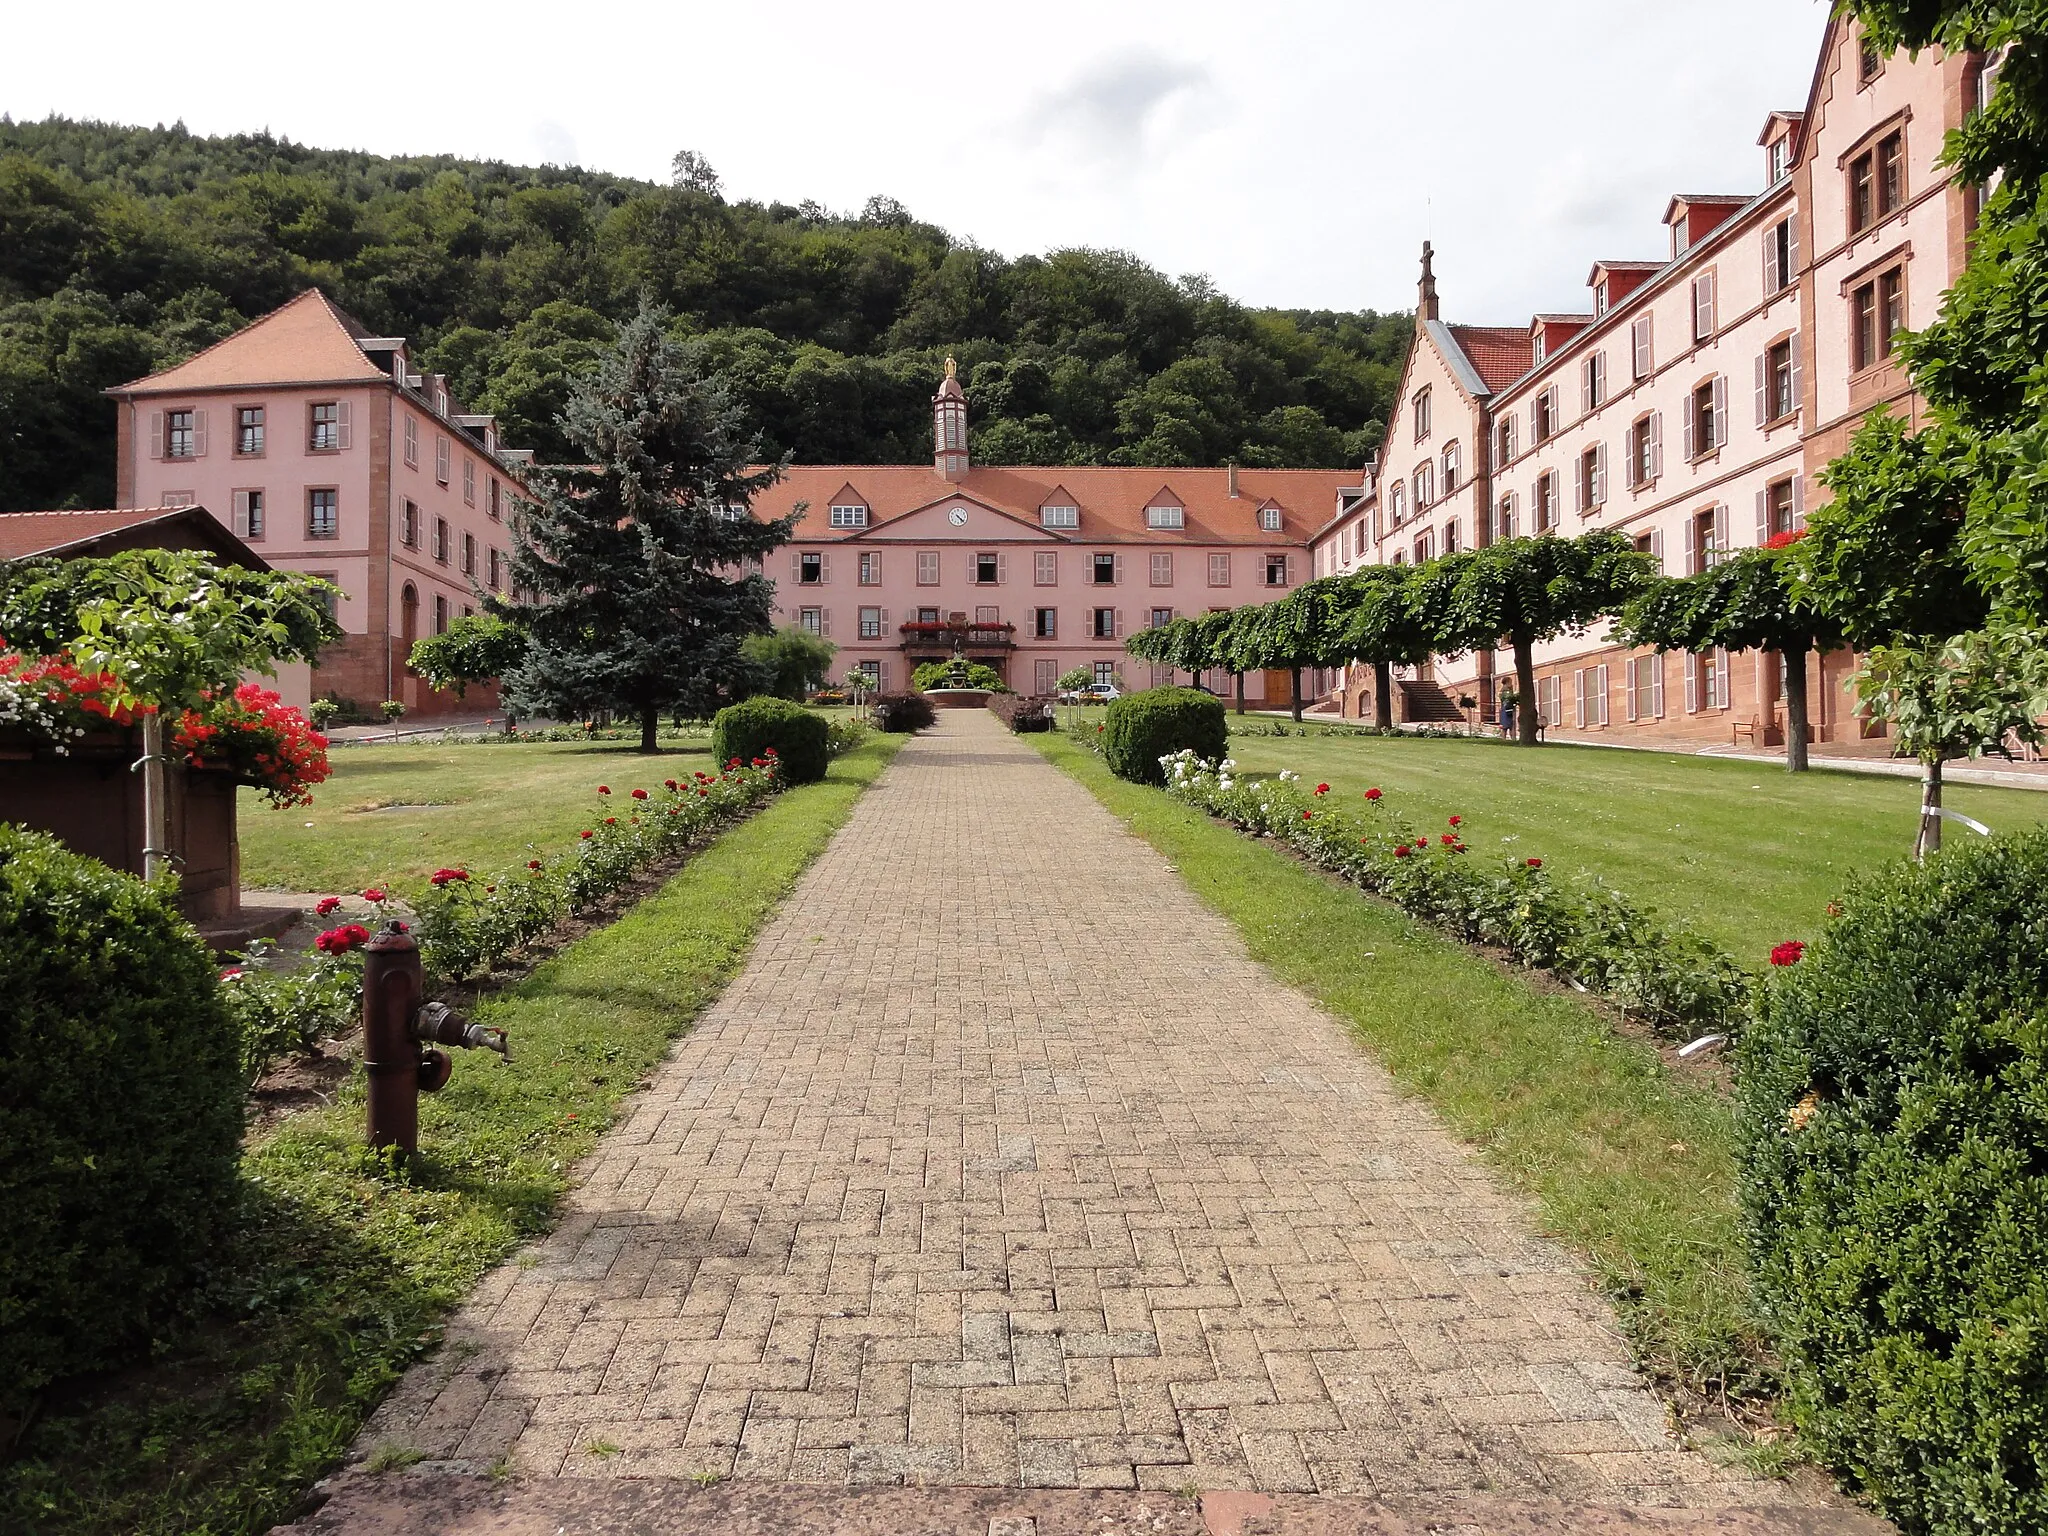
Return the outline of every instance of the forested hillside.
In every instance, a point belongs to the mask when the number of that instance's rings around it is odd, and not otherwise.
[[[973,400],[976,457],[991,462],[1356,465],[1376,442],[1409,324],[1404,316],[1248,309],[1198,279],[1173,281],[1126,253],[1074,250],[1011,259],[961,242],[882,197],[852,216],[805,204],[727,202],[708,168],[686,155],[671,186],[591,172],[311,149],[257,134],[223,138],[60,120],[17,124],[0,117],[0,508],[108,504],[113,495],[113,413],[101,390],[180,359],[315,283],[378,333],[406,335],[474,408],[497,412],[511,441],[552,455],[566,382],[644,292],[667,305],[736,377],[770,448],[809,461],[912,461],[930,455],[929,400],[945,353],[957,354]]]

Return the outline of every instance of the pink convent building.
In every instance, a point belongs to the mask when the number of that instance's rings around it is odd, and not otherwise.
[[[1425,244],[1416,327],[1382,449],[1357,500],[1321,525],[1311,541],[1317,575],[1432,556],[1513,536],[1618,528],[1675,574],[1689,574],[1803,525],[1806,510],[1827,494],[1815,478],[1867,413],[1882,404],[1913,419],[1920,407],[1893,355],[1897,333],[1929,323],[1963,262],[1977,200],[1935,164],[1946,134],[1987,99],[1994,71],[1978,56],[1885,57],[1848,19],[1830,18],[1805,107],[1770,114],[1758,137],[1761,192],[1673,195],[1648,258],[1593,260],[1582,302],[1507,328],[1446,324]],[[1772,745],[1782,742],[1782,677],[1774,654],[1661,655],[1615,647],[1602,630],[1538,650],[1538,705],[1549,733],[1566,738]],[[1492,715],[1496,679],[1513,676],[1506,651],[1441,659],[1402,678],[1396,717],[1441,717],[1461,695]],[[1839,654],[1809,662],[1816,740],[1838,741],[1866,733],[1841,685],[1851,658]],[[1321,678],[1346,716],[1370,715],[1370,673]]]
[[[492,417],[463,413],[441,376],[413,372],[404,339],[375,337],[316,290],[311,290],[171,369],[111,390],[119,411],[117,489],[122,506],[203,507],[275,567],[308,572],[334,581],[344,593],[335,611],[346,638],[324,654],[311,682],[316,696],[334,696],[368,709],[389,698],[427,714],[458,707],[412,674],[405,662],[415,638],[440,631],[509,581],[511,495],[530,453],[501,446]],[[460,708],[489,708],[496,695],[472,690]]]
[[[966,398],[950,365],[933,402],[935,450],[932,465],[800,465],[754,504],[755,514],[771,518],[802,508],[794,542],[774,556],[779,621],[811,629],[840,647],[834,671],[864,670],[882,690],[903,689],[916,665],[960,654],[993,667],[1016,692],[1049,693],[1057,677],[1076,667],[1134,689],[1186,678],[1129,658],[1123,644],[1132,633],[1185,615],[1273,600],[1306,579],[1309,535],[1357,492],[1357,472],[1220,468],[1018,467],[972,463]],[[1249,675],[1247,698],[1278,706],[1289,702],[1287,673]]]

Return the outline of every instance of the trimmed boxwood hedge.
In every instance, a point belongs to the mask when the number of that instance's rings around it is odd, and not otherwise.
[[[1223,703],[1211,694],[1192,688],[1155,688],[1121,697],[1108,706],[1102,734],[1103,753],[1110,769],[1121,779],[1157,786],[1166,782],[1161,758],[1184,749],[1213,762],[1226,754],[1228,727]]]
[[[0,1407],[16,1406],[54,1378],[118,1363],[196,1270],[233,1203],[245,1097],[236,1026],[220,998],[214,962],[167,892],[71,852],[48,836],[0,822],[0,1209]]]
[[[2000,841],[1968,840],[1926,863],[1883,871],[1847,894],[1821,938],[1775,978],[1740,1051],[1744,1202],[1761,1296],[1787,1362],[1791,1414],[1814,1445],[1908,1531],[1986,1534],[2048,1531],[2048,1005],[2048,831]]]
[[[823,715],[787,700],[762,695],[721,709],[713,719],[712,745],[716,761],[722,766],[736,757],[744,763],[765,755],[765,749],[772,747],[780,761],[784,781],[792,785],[816,782],[825,777],[829,757],[828,722]]]
[[[930,727],[935,723],[936,709],[929,699],[920,693],[883,694],[874,701],[872,714],[877,728],[886,733],[913,733]]]

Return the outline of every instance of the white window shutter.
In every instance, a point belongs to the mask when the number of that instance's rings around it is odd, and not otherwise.
[[[1582,729],[1586,723],[1586,671],[1582,668],[1574,671],[1574,724]]]
[[[832,608],[823,606],[820,610],[820,633],[822,637],[830,637],[832,633]]]
[[[1725,561],[1728,557],[1732,546],[1730,509],[1726,503],[1719,503],[1714,510],[1716,564]]]
[[[337,447],[341,450],[348,450],[352,445],[352,403],[344,399],[337,404]]]
[[[1661,412],[1652,412],[1649,421],[1650,451],[1650,473],[1653,480],[1661,477],[1663,470],[1663,455],[1661,431]]]
[[[1795,332],[1789,340],[1791,381],[1791,404],[1794,412],[1803,412],[1802,375],[1802,365],[1800,347],[1800,336]]]
[[[1761,428],[1770,418],[1768,396],[1768,352],[1758,354],[1755,360],[1755,424]]]
[[[1288,553],[1285,557],[1285,583],[1290,588],[1298,584],[1297,561],[1297,556]]]
[[[1805,518],[1803,492],[1803,474],[1795,474],[1792,481],[1793,495],[1793,521],[1795,529],[1803,530],[1805,526]]]
[[[1698,670],[1698,654],[1687,651],[1685,661],[1685,704],[1688,712],[1695,712],[1699,709]]]
[[[1686,555],[1685,574],[1689,576],[1697,574],[1700,570],[1698,525],[1697,519],[1689,518],[1685,527],[1685,537]]]
[[[245,489],[232,492],[232,531],[238,537],[247,538],[249,534],[249,494]]]
[[[1770,536],[1769,519],[1769,489],[1758,490],[1755,497],[1756,533],[1756,542],[1759,547],[1765,544]]]
[[[1768,296],[1776,294],[1781,285],[1778,264],[1777,240],[1773,231],[1767,233],[1762,245],[1764,293]]]
[[[1664,544],[1662,528],[1651,530],[1650,539],[1650,552],[1658,567],[1659,573],[1663,573],[1664,565]]]
[[[1625,707],[1627,720],[1634,722],[1638,717],[1637,686],[1639,667],[1637,658],[1631,658],[1625,667]]]
[[[1799,220],[1796,214],[1787,220],[1787,243],[1790,265],[1790,271],[1784,274],[1784,281],[1790,283],[1800,272]]]
[[[1113,555],[1113,584],[1120,585],[1124,583],[1124,574],[1125,558],[1122,553]]]
[[[1728,654],[1725,649],[1717,649],[1715,653],[1715,665],[1713,682],[1715,707],[1726,708],[1731,704],[1731,684]]]
[[[150,457],[155,460],[162,460],[165,455],[165,412],[155,411],[150,414]]]
[[[1730,422],[1728,412],[1726,375],[1716,374],[1713,389],[1715,431],[1714,436],[1714,447],[1718,449],[1726,443],[1730,435]]]
[[[879,622],[886,633],[889,622],[889,611],[885,608],[879,610]]]
[[[1651,658],[1650,712],[1654,718],[1663,718],[1665,711],[1663,680],[1664,660],[1660,653]]]
[[[1705,275],[1706,334],[1711,335],[1717,323],[1717,274],[1711,268]]]
[[[1113,637],[1122,638],[1125,631],[1124,611],[1118,608],[1114,611],[1113,624]]]
[[[1588,413],[1593,409],[1594,386],[1593,359],[1589,357],[1581,366],[1581,387],[1582,413]]]
[[[1594,487],[1593,506],[1597,508],[1604,505],[1607,493],[1607,472],[1606,445],[1604,441],[1595,446],[1594,469]]]
[[[1695,402],[1689,398],[1684,405],[1682,416],[1682,450],[1683,456],[1688,462],[1695,457]]]
[[[828,552],[821,556],[821,582],[828,584],[832,581],[832,570],[830,553]]]
[[[192,456],[196,458],[205,457],[207,450],[207,422],[208,412],[202,409],[195,409],[193,413],[193,437]]]
[[[1610,684],[1610,667],[1606,664],[1601,664],[1596,668],[1597,678],[1596,691],[1599,707],[1599,718],[1597,723],[1604,727],[1609,723],[1608,712],[1608,692]]]
[[[997,555],[997,584],[1005,584],[1007,580],[1007,553],[999,551]]]

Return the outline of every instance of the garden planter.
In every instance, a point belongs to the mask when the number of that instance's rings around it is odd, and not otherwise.
[[[144,826],[142,776],[131,768],[140,755],[140,732],[132,729],[95,732],[74,743],[63,756],[47,744],[22,736],[0,735],[0,819],[52,834],[73,850],[140,877],[143,873]],[[211,924],[234,919],[240,911],[239,851],[236,827],[236,776],[225,769],[193,768],[174,761],[168,769],[170,843],[181,877],[180,908],[194,923]]]
[[[963,688],[924,689],[924,696],[938,709],[977,709],[986,707],[991,696],[990,690]]]

